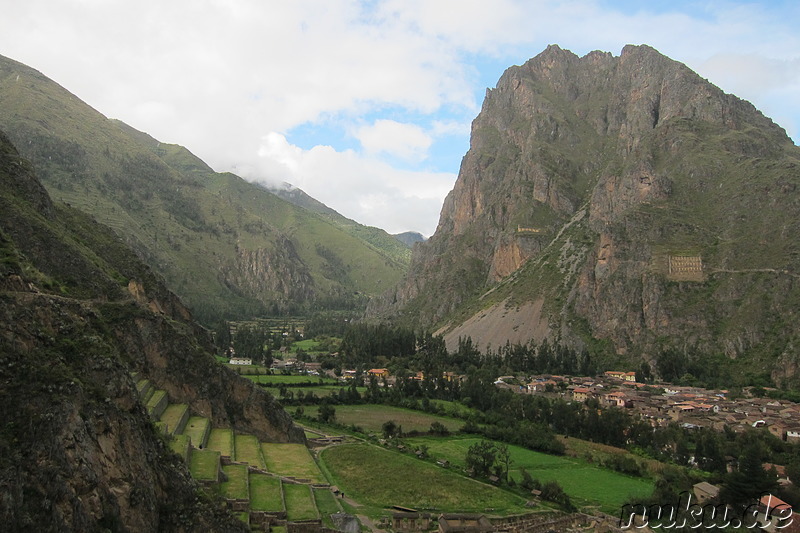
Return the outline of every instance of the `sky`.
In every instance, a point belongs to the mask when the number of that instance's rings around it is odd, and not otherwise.
[[[233,171],[247,180],[269,184],[291,183],[351,219],[395,233],[405,231],[434,232],[444,197],[452,189],[469,143],[470,124],[479,111],[487,88],[494,87],[505,68],[523,63],[554,43],[581,56],[595,49],[618,55],[626,44],[646,44],[685,64],[723,90],[748,100],[800,141],[800,3],[793,0],[738,1],[530,0],[13,0],[0,0],[0,54],[35,68],[108,117],[119,119],[165,143],[183,144],[217,171]]]

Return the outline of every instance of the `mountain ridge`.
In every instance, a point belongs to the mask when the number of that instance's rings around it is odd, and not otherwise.
[[[385,291],[405,270],[403,255],[394,252],[394,241],[379,230],[365,232],[370,239],[343,228],[329,218],[291,204],[273,194],[230,173],[217,173],[184,147],[162,142],[121,122],[107,118],[40,73],[15,61],[0,57],[0,125],[26,158],[32,161],[43,184],[54,197],[86,211],[118,232],[168,283],[206,323],[223,318],[242,318],[268,313],[289,313],[321,308],[361,309],[367,296]]]
[[[370,304],[368,316],[379,319],[398,318],[413,324],[436,323],[452,349],[460,336],[472,334],[476,346],[547,339],[594,350],[607,361],[634,366],[640,358],[654,364],[657,354],[669,347],[692,353],[718,353],[755,362],[753,373],[770,376],[774,367],[794,367],[786,347],[796,343],[798,332],[791,320],[798,297],[797,274],[797,173],[800,151],[781,128],[746,102],[720,90],[687,68],[647,46],[626,46],[618,57],[598,50],[581,57],[553,45],[521,66],[509,68],[487,95],[472,128],[471,144],[454,187],[445,200],[435,235],[415,248],[408,274],[396,288]],[[476,327],[483,317],[497,317],[517,315],[516,328],[488,327]],[[698,270],[679,276],[668,265],[690,261],[697,257]],[[774,332],[772,309],[782,309],[785,331]]]

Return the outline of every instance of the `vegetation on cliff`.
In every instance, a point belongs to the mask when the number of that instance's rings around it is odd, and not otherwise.
[[[446,200],[435,236],[416,247],[408,275],[395,289],[370,305],[372,317],[391,317],[413,325],[439,324],[451,350],[460,337],[471,336],[480,347],[547,338],[586,348],[607,360],[644,358],[652,364],[659,353],[672,348],[688,354],[719,355],[748,362],[754,375],[765,375],[784,385],[796,383],[798,366],[791,347],[798,344],[797,310],[800,297],[798,182],[800,152],[783,130],[746,102],[721,91],[684,66],[645,46],[626,46],[619,57],[597,51],[580,58],[553,45],[526,64],[508,69],[487,96],[480,114],[473,123],[471,144],[454,188]]]

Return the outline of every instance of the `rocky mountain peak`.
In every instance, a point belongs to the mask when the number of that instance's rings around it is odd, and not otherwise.
[[[782,129],[748,103],[719,89],[686,67],[648,46],[627,45],[619,56],[597,51],[580,57],[553,44],[525,64],[509,68],[487,93],[481,111],[472,124],[471,142],[456,183],[444,202],[437,231],[426,243],[416,247],[408,276],[391,294],[370,306],[373,315],[388,317],[400,312],[421,324],[439,322],[451,338],[479,330],[459,327],[500,305],[509,316],[531,302],[538,311],[525,327],[476,339],[479,346],[546,337],[584,345],[602,339],[610,341],[609,353],[642,355],[660,345],[679,345],[681,349],[720,350],[736,355],[767,347],[765,332],[743,339],[731,325],[742,318],[766,328],[763,306],[755,304],[745,312],[729,306],[731,295],[755,294],[766,280],[752,279],[753,268],[797,271],[796,241],[772,248],[765,243],[779,239],[777,228],[797,227],[796,189],[798,150]],[[679,281],[668,265],[670,257],[696,257],[704,266],[695,281]],[[687,293],[707,300],[702,313],[687,304]],[[769,292],[773,306],[787,305],[786,295]],[[739,272],[734,281],[719,274],[723,269]],[[788,283],[791,277],[780,276],[767,285]],[[687,326],[694,332],[690,341],[685,336]]]

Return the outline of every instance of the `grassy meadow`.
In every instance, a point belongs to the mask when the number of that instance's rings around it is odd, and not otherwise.
[[[339,487],[345,494],[368,507],[370,514],[380,514],[382,509],[395,505],[424,510],[478,512],[492,514],[507,514],[530,511],[521,497],[496,487],[473,480],[404,454],[385,450],[377,446],[365,444],[352,444],[332,447],[322,451],[320,457],[322,464],[332,478],[331,482]]]
[[[654,487],[653,482],[649,479],[629,476],[593,465],[581,458],[550,455],[530,450],[518,446],[508,445],[511,458],[510,475],[518,483],[522,478],[520,469],[524,468],[532,477],[542,482],[557,481],[578,507],[592,506],[613,514],[634,496],[650,496]],[[437,459],[445,459],[458,468],[465,467],[465,456],[469,447],[482,439],[473,437],[451,437],[447,438],[427,437],[405,439],[406,444],[411,446],[426,445],[431,457]]]
[[[267,443],[262,443],[261,447],[268,471],[275,474],[300,479],[307,479],[314,483],[324,483],[325,479],[305,445],[301,444]]]
[[[284,483],[283,486],[287,517],[288,520],[304,520],[315,519],[319,516],[310,485],[301,485],[288,483]]]
[[[402,427],[403,431],[428,431],[433,422],[440,422],[451,431],[456,431],[465,423],[460,420],[392,406],[365,404],[367,405],[335,405],[336,422],[346,425],[355,425],[372,432],[381,433],[383,424],[390,420]],[[318,407],[314,406],[304,407],[306,416],[317,417]]]
[[[250,476],[251,498],[251,509],[257,511],[266,511],[279,512],[284,510],[281,483],[279,478],[264,474],[252,473]]]

